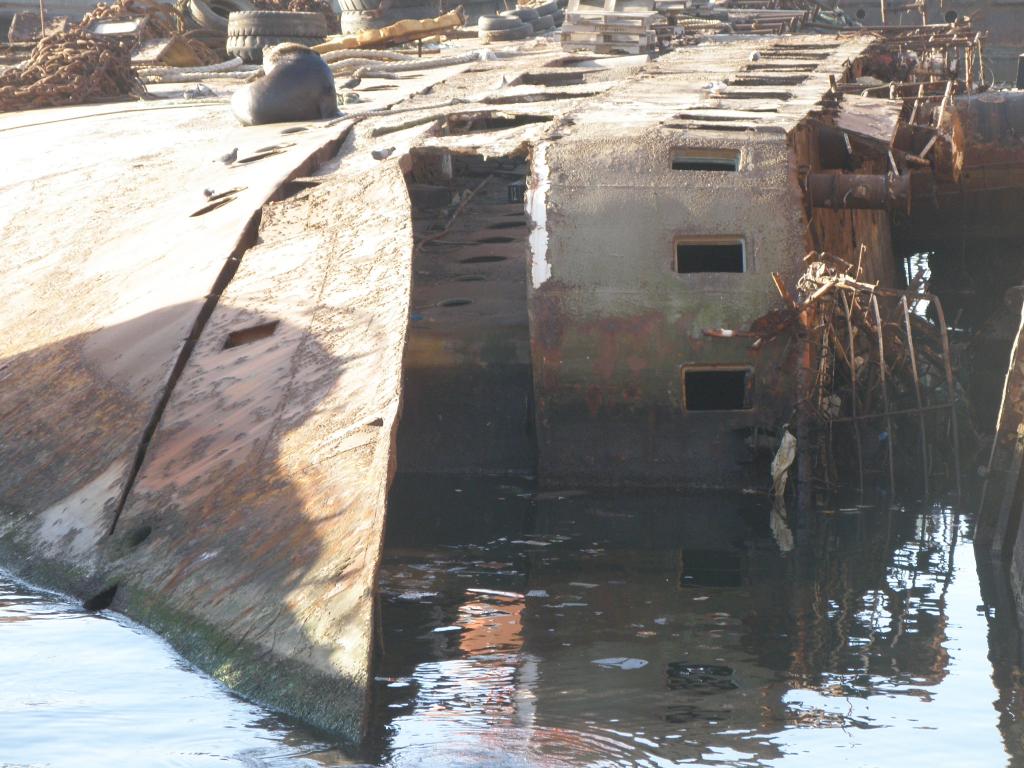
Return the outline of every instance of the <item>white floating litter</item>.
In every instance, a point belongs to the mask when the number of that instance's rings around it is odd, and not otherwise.
[[[614,657],[595,660],[591,662],[600,666],[612,668],[612,667],[627,670],[638,669],[646,666],[648,662],[642,659],[625,657]]]

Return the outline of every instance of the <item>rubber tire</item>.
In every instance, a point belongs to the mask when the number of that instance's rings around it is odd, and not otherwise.
[[[263,55],[263,49],[268,46],[284,43],[298,43],[303,45],[312,46],[323,42],[324,37],[270,36],[243,35],[227,37],[226,50],[229,55],[236,56],[246,63],[257,64],[262,63]]]
[[[564,23],[565,17],[565,11],[560,10],[551,16],[553,20],[556,27],[560,26]]]
[[[552,16],[545,15],[532,22],[530,22],[535,33],[540,33],[552,30],[555,28],[556,24]]]
[[[194,21],[197,28],[224,34],[227,33],[229,18],[221,15],[203,0],[190,0],[186,8],[188,16]],[[231,0],[227,2],[219,0],[218,5],[228,4],[236,7],[236,11],[253,11],[253,5],[247,0]]]
[[[501,42],[528,39],[533,33],[532,26],[528,23],[523,22],[513,29],[482,31],[479,34],[480,39],[485,42]]]
[[[247,11],[231,13],[228,22],[228,37],[252,36],[271,37],[324,38],[329,34],[327,20],[321,13],[276,11]]]
[[[479,32],[509,30],[514,29],[522,22],[518,19],[505,16],[483,15],[478,18],[477,24]]]
[[[358,12],[342,12],[339,17],[342,34],[355,34],[364,30],[377,29],[385,27],[405,19],[417,20],[434,18],[440,15],[440,0],[418,0],[417,4],[380,13]]]
[[[559,10],[556,0],[550,0],[550,2],[546,2],[533,8],[541,17],[554,15]]]
[[[380,4],[380,0],[338,0],[338,4],[341,12],[357,12],[376,11]]]
[[[501,12],[499,15],[509,18],[518,18],[521,22],[529,23],[538,19],[540,15],[535,9],[529,8],[518,8],[513,10]]]
[[[499,10],[503,9],[503,5],[497,0],[471,0],[462,4],[466,22],[464,27],[475,27],[479,18],[485,15],[496,16]],[[445,7],[450,6],[450,2],[446,2]]]

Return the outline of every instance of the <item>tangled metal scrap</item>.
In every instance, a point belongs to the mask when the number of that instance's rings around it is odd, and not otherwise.
[[[185,33],[184,18],[174,6],[149,0],[118,0],[110,5],[101,3],[72,30],[47,36],[38,42],[26,62],[0,73],[0,112],[69,105],[128,96],[143,97],[147,91],[132,67],[132,51],[138,41],[134,36],[92,34],[89,30],[95,22],[128,19],[141,19],[138,35],[142,38],[167,37]]]
[[[889,487],[894,487],[897,455],[909,461],[919,451],[923,490],[940,465],[935,445],[952,447],[947,475],[953,475],[959,485],[959,440],[956,403],[959,395],[954,378],[945,318],[938,298],[912,285],[908,291],[888,290],[856,279],[857,267],[825,254],[810,254],[808,268],[796,285],[802,299],[800,309],[817,365],[804,405],[813,421],[825,428],[820,430],[816,453],[819,481],[829,488],[840,484],[842,452],[836,442],[837,430],[848,428],[854,450],[849,458],[856,460],[857,484],[863,490],[865,473],[887,474]]]
[[[142,17],[142,33],[143,38],[168,37],[185,31],[185,21],[181,10],[175,6],[150,0],[117,0],[110,4],[100,3],[84,17],[78,29],[85,29],[97,21],[108,21]]]
[[[0,74],[0,112],[76,104],[105,98],[145,94],[145,89],[131,66],[131,54],[135,41],[122,37],[92,35],[80,28],[75,30],[51,35],[40,40],[25,63]]]
[[[807,339],[809,377],[799,396],[798,417],[808,425],[812,444],[805,447],[813,457],[815,483],[819,489],[831,491],[841,486],[855,485],[863,492],[867,474],[888,475],[888,487],[895,487],[896,466],[918,455],[925,494],[931,477],[943,470],[955,479],[959,490],[959,445],[957,401],[963,398],[954,380],[945,319],[938,298],[921,290],[920,275],[906,291],[890,290],[859,280],[860,268],[830,254],[811,252],[805,258],[806,270],[797,283],[796,298],[788,290],[777,273],[772,276],[786,306],[756,319],[747,331],[708,329],[705,336],[751,338],[753,350],[774,338],[791,334]],[[852,471],[856,473],[855,484],[843,481]],[[935,446],[951,448],[947,454]]]

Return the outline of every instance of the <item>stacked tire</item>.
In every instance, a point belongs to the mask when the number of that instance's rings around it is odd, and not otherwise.
[[[190,0],[185,6],[186,23],[198,29],[227,35],[229,17],[231,13],[235,12],[256,10],[254,6],[249,0],[204,0]]]
[[[476,26],[480,17],[484,15],[497,15],[500,10],[504,9],[504,4],[499,0],[467,0],[461,4],[466,21],[464,26]],[[448,0],[442,4],[447,10],[449,6],[456,7],[459,3],[454,0]]]
[[[524,39],[536,34],[547,32],[564,22],[564,12],[560,8],[558,0],[551,0],[532,7],[525,7],[501,12],[497,15],[480,16],[477,23],[479,37],[485,42],[507,41]]]
[[[484,42],[498,42],[520,40],[530,37],[533,33],[533,26],[528,22],[524,22],[519,17],[505,15],[506,11],[499,15],[484,15],[479,17],[477,24],[479,38]]]
[[[343,34],[354,34],[367,29],[379,29],[406,19],[417,20],[435,18],[441,14],[441,0],[382,0],[337,0],[341,10],[340,16],[341,30]]]
[[[263,49],[267,46],[290,42],[311,46],[321,43],[329,33],[327,21],[322,13],[274,11],[245,11],[231,13],[228,22],[227,52],[249,63],[262,63]]]

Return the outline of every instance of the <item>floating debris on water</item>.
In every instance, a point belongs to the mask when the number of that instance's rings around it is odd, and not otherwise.
[[[621,657],[611,657],[613,658],[596,659],[591,662],[602,667],[616,668],[626,670],[630,670],[642,668],[648,665],[648,661],[639,658]]]

